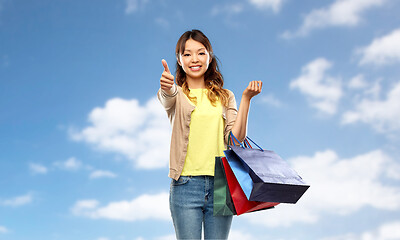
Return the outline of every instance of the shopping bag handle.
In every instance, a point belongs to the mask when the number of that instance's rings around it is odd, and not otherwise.
[[[245,147],[248,148],[252,148],[252,147],[246,137],[243,142]]]
[[[248,147],[252,148],[252,147],[248,141],[249,140],[255,145],[262,151],[264,151],[263,149],[250,138],[247,135],[244,141],[244,145],[239,141],[238,140],[231,131],[230,134],[230,138],[228,140],[228,145],[230,145],[229,142],[230,144],[233,140],[232,139],[233,136],[234,140],[235,140],[239,143],[242,148],[250,148]]]
[[[249,140],[254,144],[262,151],[265,151],[251,139],[247,136],[246,137],[246,142],[248,138],[248,140]],[[249,143],[247,144],[251,145]],[[252,146],[250,146],[250,147],[251,147]]]
[[[238,140],[234,135],[231,130],[230,132],[230,136],[228,140],[228,145],[230,145],[233,143],[234,145],[234,141],[232,139],[233,136],[233,139],[237,141],[238,144],[239,142],[239,145],[243,148],[245,148],[241,142],[239,141]],[[230,142],[231,144],[229,144]]]

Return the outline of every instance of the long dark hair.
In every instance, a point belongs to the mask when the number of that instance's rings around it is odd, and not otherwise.
[[[210,55],[211,61],[207,70],[204,76],[205,85],[208,90],[208,98],[214,106],[218,99],[220,99],[223,106],[227,106],[228,104],[229,95],[227,90],[223,88],[224,82],[223,77],[219,70],[217,59],[213,52],[211,44],[208,38],[199,30],[195,29],[191,31],[186,31],[179,39],[176,46],[176,51],[175,51],[177,59],[176,66],[176,79],[177,85],[182,87],[183,91],[190,100],[196,101],[195,97],[189,97],[190,90],[186,81],[186,74],[183,69],[178,63],[179,55],[185,51],[185,45],[187,40],[192,39],[199,42],[203,44]]]

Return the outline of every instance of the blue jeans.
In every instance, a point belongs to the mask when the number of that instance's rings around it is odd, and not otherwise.
[[[227,239],[232,221],[232,216],[213,216],[213,197],[214,177],[210,176],[182,176],[177,180],[172,180],[170,188],[170,208],[177,239],[201,239],[202,231],[202,226],[204,226],[204,239]]]

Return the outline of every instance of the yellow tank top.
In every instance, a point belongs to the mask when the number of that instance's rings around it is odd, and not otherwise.
[[[186,176],[192,176],[205,175],[214,176],[215,158],[217,156],[224,156],[224,139],[223,135],[224,125],[224,120],[222,116],[222,108],[221,101],[217,101],[215,106],[213,106],[207,96],[207,89],[190,89],[190,97],[197,97],[197,104],[190,102],[197,107],[195,109],[191,114],[191,118],[188,144],[184,167],[181,175]]]

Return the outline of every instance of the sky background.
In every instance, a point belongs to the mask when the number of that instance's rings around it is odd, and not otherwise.
[[[242,92],[250,80],[263,80],[263,92],[253,99],[249,115],[248,135],[265,149],[273,150],[286,159],[311,187],[296,205],[282,204],[273,209],[234,217],[230,239],[303,240],[379,240],[400,239],[400,1],[392,0],[271,0],[225,1],[107,0],[85,1],[42,0],[38,1],[0,0],[0,240],[156,240],[175,239],[168,204],[169,180],[168,167],[170,127],[166,114],[156,98],[162,71],[161,59],[166,59],[172,71],[175,67],[175,45],[181,34],[190,29],[200,29],[207,35],[219,60],[226,87],[235,93],[239,105]]]

